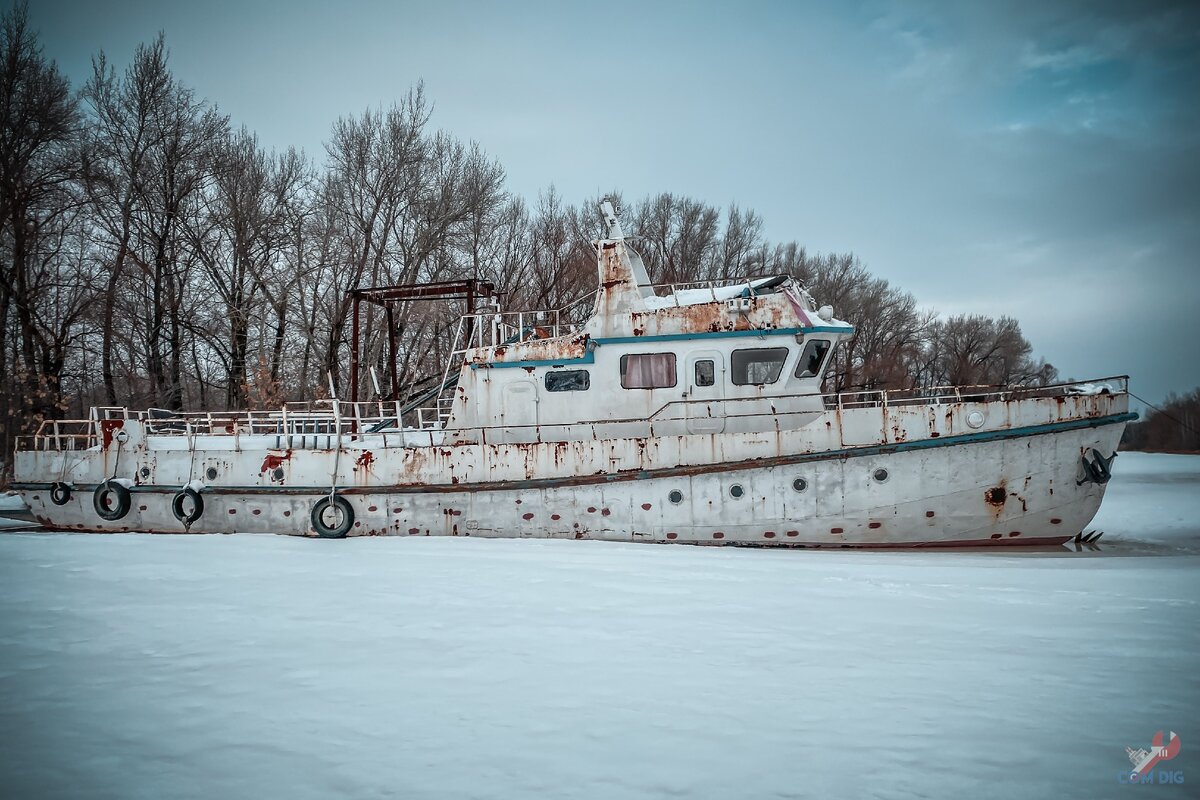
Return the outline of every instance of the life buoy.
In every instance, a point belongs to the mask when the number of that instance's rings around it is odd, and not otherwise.
[[[93,505],[96,512],[103,520],[114,521],[122,518],[129,512],[131,505],[131,495],[129,489],[122,485],[111,480],[107,480],[97,486],[93,495]]]
[[[352,506],[344,497],[337,495],[323,497],[314,504],[311,514],[311,525],[321,538],[345,538],[354,523],[354,512]],[[327,517],[331,517],[336,521],[333,525]]]
[[[70,499],[72,494],[71,489],[65,482],[56,482],[51,486],[50,493],[51,501],[56,505],[61,506],[66,504]]]
[[[189,486],[178,492],[173,496],[171,506],[174,515],[187,529],[203,515],[204,505],[202,497],[196,490]],[[190,500],[191,504],[191,511],[186,511],[184,503]]]

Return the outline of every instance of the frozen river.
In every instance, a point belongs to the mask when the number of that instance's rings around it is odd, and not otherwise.
[[[545,541],[418,538],[329,541],[266,536],[0,534],[0,798],[486,798],[1049,797],[1198,796],[1200,758],[1200,457],[1123,454],[1095,528],[1107,531],[1098,551],[1042,547],[1039,552],[889,552],[756,550]],[[1179,734],[1182,753],[1159,767],[1187,777],[1184,786],[1130,787],[1118,781],[1131,767],[1124,748],[1146,748],[1159,729]]]

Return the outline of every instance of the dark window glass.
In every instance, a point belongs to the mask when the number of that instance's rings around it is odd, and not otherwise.
[[[715,383],[715,364],[713,360],[701,360],[696,362],[695,367],[695,385],[704,387],[713,386]]]
[[[674,353],[643,354],[625,355],[620,358],[621,384],[626,389],[646,389],[675,387],[676,383],[676,358]]]
[[[806,344],[797,365],[795,374],[796,378],[816,377],[820,375],[821,366],[830,348],[830,342],[826,340],[809,340]]]
[[[545,387],[548,392],[583,391],[590,388],[590,373],[586,370],[549,371],[545,376]]]
[[[757,385],[773,383],[778,380],[789,351],[786,347],[774,348],[750,349],[734,350],[731,361],[732,382],[736,385]]]

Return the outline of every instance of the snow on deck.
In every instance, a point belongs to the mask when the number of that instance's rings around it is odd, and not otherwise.
[[[623,798],[682,797],[1107,797],[1132,792],[1181,797],[1199,778],[1200,716],[1200,457],[1121,455],[1097,528],[1108,530],[1099,552],[889,552],[756,550],[549,541],[428,538],[317,540],[264,536],[6,534],[0,540],[0,795],[16,797],[174,798],[485,797]],[[1175,730],[1184,742],[1181,756],[1160,766],[1188,774],[1184,786],[1131,789],[1117,782],[1130,768],[1124,747],[1145,748],[1159,729]]]

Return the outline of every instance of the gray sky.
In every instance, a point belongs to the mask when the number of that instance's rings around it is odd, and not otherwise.
[[[1111,2],[933,3],[476,2],[80,2],[32,0],[29,12],[49,55],[81,86],[99,49],[123,68],[137,44],[165,31],[175,74],[273,147],[297,145],[317,157],[334,118],[391,102],[422,78],[435,105],[433,123],[463,138],[475,139],[507,169],[509,189],[532,200],[551,183],[572,203],[617,188],[630,200],[663,190],[756,209],[773,241],[796,239],[813,251],[854,251],[876,272],[945,314],[966,312],[1016,316],[1039,354],[1076,379],[1129,372],[1133,391],[1153,401],[1200,385],[1200,315],[1200,13],[1187,3]]]

